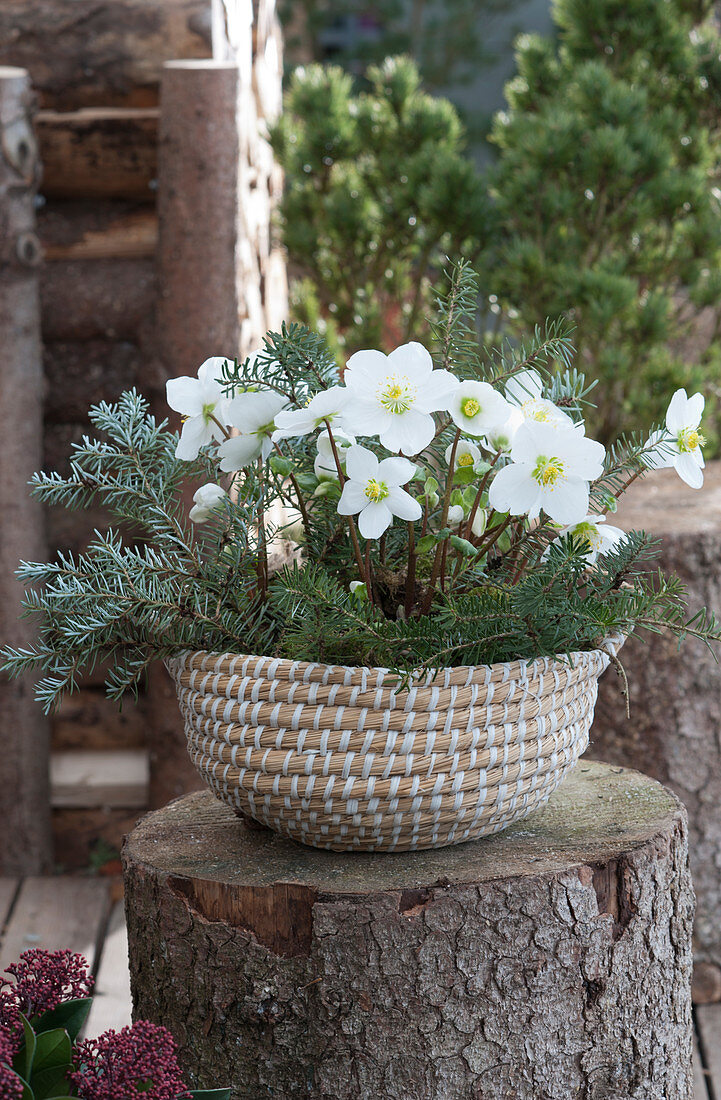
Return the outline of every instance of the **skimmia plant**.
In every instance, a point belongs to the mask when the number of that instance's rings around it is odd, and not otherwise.
[[[90,1011],[93,982],[86,959],[71,952],[34,949],[23,953],[18,962],[6,969],[9,979],[0,978],[0,1100],[134,1100],[229,1100],[230,1089],[188,1090],[179,1068],[174,1040],[165,1028],[142,1020],[117,1032],[111,1029],[93,1041],[78,1039]]]
[[[462,262],[453,271],[426,344],[408,343],[389,354],[362,350],[350,358],[341,377],[322,339],[300,326],[285,327],[244,363],[209,358],[197,375],[168,382],[168,405],[184,417],[180,436],[152,418],[142,397],[133,392],[90,410],[95,436],[74,447],[69,477],[43,472],[32,479],[33,493],[44,502],[78,509],[101,503],[116,517],[119,526],[100,534],[80,556],[60,555],[54,564],[23,562],[18,573],[27,586],[26,613],[38,619],[39,642],[32,648],[3,650],[4,669],[15,674],[39,667],[38,696],[48,709],[100,660],[111,666],[107,689],[114,698],[137,683],[149,662],[188,648],[266,654],[334,663],[381,665],[410,678],[417,670],[452,664],[476,664],[591,649],[615,632],[668,630],[714,642],[720,633],[711,613],[687,616],[681,582],[652,569],[657,545],[643,532],[624,532],[608,520],[625,488],[652,468],[673,465],[688,484],[699,488],[703,479],[702,395],[673,394],[665,424],[607,449],[585,435],[584,414],[592,389],[571,365],[572,343],[564,323],[549,324],[523,345],[481,348],[475,335],[476,275]]]

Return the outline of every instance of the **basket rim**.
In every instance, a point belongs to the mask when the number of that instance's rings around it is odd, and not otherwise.
[[[533,658],[521,658],[506,662],[498,662],[487,665],[448,665],[427,669],[423,678],[429,684],[441,673],[448,670],[495,669],[504,669],[508,678],[531,677],[548,669],[550,663],[558,662],[564,665],[574,665],[576,661],[593,656],[614,658],[627,640],[627,635],[621,632],[607,635],[599,645],[592,649],[578,650]],[[364,665],[343,665],[318,661],[314,662],[271,656],[267,654],[253,654],[234,651],[194,650],[186,649],[164,659],[168,669],[184,660],[213,659],[217,662],[225,658],[262,661],[272,661],[277,670],[293,668],[297,673],[319,668],[352,672],[364,671],[372,674],[391,675],[392,671],[388,667]]]

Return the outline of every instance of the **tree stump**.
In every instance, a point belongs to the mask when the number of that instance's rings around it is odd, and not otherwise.
[[[695,966],[693,992],[696,1003],[721,1000],[721,719],[721,666],[703,644],[687,638],[680,649],[675,639],[667,635],[631,638],[619,655],[629,681],[631,718],[628,722],[619,679],[610,671],[600,682],[589,755],[619,765],[637,768],[672,787],[688,810],[691,865],[697,902],[694,942]],[[667,572],[677,572],[686,585],[690,613],[705,606],[721,616],[721,462],[709,463],[701,493],[684,486],[673,469],[658,472],[630,490],[612,521],[627,530],[642,529],[663,540],[659,564]]]
[[[198,1086],[232,1084],[233,1100],[309,1097],[318,1100],[572,1100],[691,1100],[691,936],[693,896],[688,870],[685,813],[671,792],[636,772],[583,761],[540,812],[495,837],[447,849],[407,854],[340,854],[305,848],[265,830],[251,830],[208,792],[190,794],[145,817],[124,844],[124,873],[135,1015],[169,1026],[179,1043],[183,1068]]]

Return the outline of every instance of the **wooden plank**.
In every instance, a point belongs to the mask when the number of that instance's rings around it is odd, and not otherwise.
[[[37,228],[46,261],[73,260],[134,259],[155,256],[158,236],[158,221],[154,206],[137,206],[127,202],[99,200],[91,205],[68,200],[64,202],[50,203],[38,213]]]
[[[103,339],[139,341],[152,323],[156,286],[154,260],[150,257],[130,259],[55,260],[42,265],[40,272],[41,325],[43,342]]]
[[[18,65],[28,69],[43,106],[64,110],[101,104],[140,107],[157,105],[160,69],[166,58],[210,56],[210,0],[57,0],[2,0],[0,7],[0,63]]]
[[[20,880],[12,878],[0,878],[0,938],[10,913],[11,907],[16,896]]]
[[[109,699],[101,688],[82,688],[71,696],[66,696],[52,720],[52,746],[55,751],[82,750],[130,750],[141,749],[145,746],[147,719],[144,712],[144,696],[136,702],[131,698],[125,700],[121,711],[116,702]]]
[[[141,749],[137,750],[81,751],[52,753],[50,761],[51,799],[53,807],[72,807],[145,808],[148,800],[149,765],[148,752]]]
[[[65,873],[84,871],[92,867],[104,874],[114,873],[120,876],[121,870],[119,861],[113,858],[113,852],[119,853],[125,836],[132,831],[139,817],[146,813],[146,807],[139,809],[96,807],[92,808],[61,808],[52,810],[55,860],[56,864]]]
[[[113,909],[102,949],[91,1011],[85,1030],[85,1037],[94,1038],[111,1028],[119,1029],[131,1022],[132,1006],[128,960],[128,948],[123,901],[117,901]]]
[[[72,112],[41,111],[34,117],[43,171],[41,190],[45,196],[68,198],[150,198],[157,173],[158,110],[154,109],[134,109],[107,108],[103,109],[84,109]]]
[[[693,1073],[693,1100],[709,1100],[706,1077],[703,1066],[696,1037],[694,1036],[692,1059]]]
[[[0,951],[0,971],[16,960],[23,951],[33,948],[41,948],[49,950],[68,949],[83,954],[93,967],[98,938],[107,918],[109,906],[109,880],[74,877],[31,877],[24,881],[7,926]]]
[[[704,1063],[711,1096],[721,1097],[721,1004],[709,1004],[701,1006],[696,1006],[695,1011],[698,1030],[700,1055]]]

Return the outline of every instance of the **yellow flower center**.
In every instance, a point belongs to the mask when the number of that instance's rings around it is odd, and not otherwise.
[[[548,422],[550,418],[548,407],[535,399],[527,401],[523,404],[522,409],[524,415],[527,419],[531,419],[537,422]]]
[[[597,526],[588,522],[583,522],[576,525],[573,529],[573,534],[579,538],[585,539],[593,549],[599,548],[601,544],[601,538],[599,530]]]
[[[474,462],[473,455],[467,452],[462,454],[458,457],[457,464],[460,467],[466,467],[473,466]]]
[[[416,389],[405,376],[397,377],[397,376],[386,379],[385,385],[381,387],[378,396],[381,405],[388,411],[395,414],[401,414],[407,412],[413,405],[416,395]]]
[[[557,482],[564,479],[564,466],[561,460],[556,457],[539,456],[532,474],[533,477],[541,486],[554,488]]]
[[[386,484],[372,477],[368,482],[365,488],[365,496],[372,502],[379,502],[385,499],[390,494]]]
[[[685,428],[678,433],[677,444],[680,452],[685,453],[693,452],[700,447],[704,446],[706,441],[703,435],[697,429]]]
[[[461,400],[461,413],[468,418],[474,418],[482,410],[479,402],[476,398],[468,397]]]

